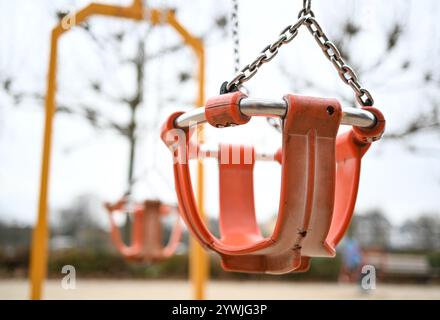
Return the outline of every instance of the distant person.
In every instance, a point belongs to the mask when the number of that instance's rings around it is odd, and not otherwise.
[[[362,251],[358,242],[358,241],[350,236],[346,236],[341,244],[342,264],[339,280],[346,282],[360,282],[361,269],[362,265]]]

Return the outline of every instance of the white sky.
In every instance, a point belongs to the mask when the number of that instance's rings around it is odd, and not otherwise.
[[[384,44],[382,28],[389,29],[397,18],[409,28],[404,41],[383,67],[360,80],[373,93],[377,106],[386,113],[389,133],[398,130],[420,110],[426,109],[430,98],[439,99],[438,88],[425,87],[416,70],[439,69],[440,30],[436,22],[440,13],[438,1],[365,1],[345,0],[332,1],[314,0],[313,5],[317,17],[330,37],[339,34],[342,22],[350,15],[363,27],[362,40],[353,44],[356,63],[366,67],[381,55]],[[123,139],[110,132],[97,132],[79,117],[59,115],[55,122],[49,206],[54,209],[67,205],[80,194],[94,193],[104,200],[116,200],[126,188],[127,145]],[[364,159],[357,207],[359,211],[381,207],[392,221],[399,222],[423,212],[440,212],[440,152],[421,155],[410,154],[400,143],[380,142],[373,146]],[[44,113],[41,106],[30,99],[19,106],[12,105],[10,98],[0,91],[0,218],[33,224],[36,216]],[[49,13],[55,8],[78,9],[90,1],[58,1],[0,1],[0,80],[9,73],[17,78],[16,89],[44,92],[47,68],[50,31],[56,21]],[[134,80],[130,71],[112,69],[115,59],[110,52],[99,53],[81,31],[73,31],[62,38],[60,46],[59,81],[59,101],[87,101],[122,122],[129,118],[126,111],[81,90],[86,79],[106,80],[105,85],[113,94],[129,93]],[[332,95],[350,97],[351,91],[344,86],[309,34],[304,29],[294,42],[282,49],[272,63],[265,65],[248,86],[253,97],[281,98],[284,93],[294,92],[295,88],[280,72],[282,67],[295,78],[312,80],[327,92],[305,90],[296,93],[326,96]],[[191,70],[194,59],[189,49],[178,54],[153,63],[148,67],[145,106],[138,115],[146,127],[150,123],[161,124],[170,112],[191,107],[163,101],[174,96],[187,104],[194,100],[194,86],[192,82],[178,87],[175,72]],[[266,1],[240,0],[241,48],[242,64],[249,62],[267,44],[276,38],[281,29],[295,20],[302,1]],[[171,158],[159,139],[158,127],[143,130],[138,152],[136,172],[142,177],[135,190],[135,198],[157,197],[169,202],[174,202]],[[280,136],[260,118],[247,126],[222,130],[208,129],[207,140],[213,143],[221,141],[253,143],[261,150],[274,150],[280,145]],[[217,94],[220,84],[232,76],[232,51],[230,38],[220,39],[218,35],[207,40],[207,80],[206,97]],[[151,4],[174,4],[179,7],[178,18],[193,34],[200,35],[211,25],[213,14],[229,10],[229,1],[150,1]],[[279,166],[264,162],[256,167],[256,198],[258,215],[263,219],[275,213],[278,206]],[[213,216],[217,214],[217,174],[215,162],[207,160],[206,187],[206,212]],[[92,23],[100,35],[127,25],[135,33],[143,30],[138,23],[100,18]],[[171,31],[160,28],[147,39],[152,52],[178,40]],[[420,134],[406,142],[439,149],[439,135]],[[414,61],[413,68],[403,74],[398,68],[406,56]],[[124,49],[131,54],[134,48],[127,39]],[[111,3],[128,3],[128,1],[105,1]],[[152,121],[157,116],[161,121]]]

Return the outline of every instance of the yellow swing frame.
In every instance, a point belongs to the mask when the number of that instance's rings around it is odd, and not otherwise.
[[[173,11],[153,8],[144,8],[142,0],[135,0],[129,7],[92,3],[71,16],[72,24],[66,27],[61,22],[52,30],[50,56],[45,103],[45,121],[42,156],[40,188],[37,223],[33,231],[30,265],[30,299],[41,299],[42,295],[44,280],[47,274],[48,246],[49,231],[48,222],[48,192],[52,141],[53,121],[56,109],[56,99],[57,51],[59,38],[74,26],[84,21],[91,16],[97,15],[131,19],[140,21],[147,20],[153,25],[168,24],[181,36],[185,44],[193,49],[198,61],[196,75],[198,80],[196,106],[204,105],[205,67],[204,47],[201,40],[191,35],[177,19]],[[204,299],[206,281],[208,277],[208,260],[205,252],[195,239],[190,238],[190,278],[193,283],[194,299]],[[204,179],[203,164],[200,160],[197,165],[197,194],[199,210],[203,212],[204,204],[203,183]],[[203,139],[203,130],[198,131],[199,140]]]

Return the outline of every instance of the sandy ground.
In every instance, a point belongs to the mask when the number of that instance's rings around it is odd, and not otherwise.
[[[247,281],[241,282],[211,281],[207,288],[207,299],[214,299],[346,299],[440,299],[440,286],[420,285],[400,285],[378,284],[376,289],[366,294],[361,292],[356,286],[345,284],[309,283],[251,282]],[[189,299],[193,296],[189,282],[180,281],[112,280],[77,280],[75,289],[67,290],[62,288],[61,281],[51,280],[46,282],[44,298],[49,299]],[[27,299],[28,293],[28,283],[24,280],[2,280],[0,282],[0,299]]]

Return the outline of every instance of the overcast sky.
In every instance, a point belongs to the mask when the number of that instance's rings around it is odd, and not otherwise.
[[[368,1],[342,0],[334,1],[314,0],[313,7],[318,19],[330,36],[340,34],[343,22],[349,16],[363,28],[360,40],[351,44],[355,62],[361,66],[369,66],[382,54],[384,46],[384,30],[389,30],[396,18],[406,26],[404,40],[382,68],[360,80],[373,94],[377,105],[387,116],[388,132],[397,132],[421,110],[427,110],[432,99],[440,100],[438,89],[424,84],[418,70],[439,69],[440,31],[437,21],[440,13],[438,1]],[[358,212],[381,207],[393,222],[397,223],[424,212],[440,213],[440,147],[438,134],[419,134],[404,143],[384,141],[375,143],[364,158],[357,207]],[[55,122],[49,206],[54,209],[69,205],[79,194],[92,193],[104,200],[116,200],[126,188],[127,142],[112,132],[94,130],[80,117],[58,115]],[[190,108],[195,98],[194,82],[181,85],[176,81],[176,73],[191,70],[196,60],[189,49],[176,54],[149,64],[146,82],[147,96],[138,116],[143,124],[136,162],[136,174],[141,180],[135,187],[135,198],[159,198],[168,202],[176,202],[173,188],[171,156],[159,140],[159,126],[172,111]],[[33,223],[36,217],[44,114],[41,103],[29,99],[18,106],[0,89],[0,218],[25,223]],[[50,31],[55,24],[54,10],[64,8],[70,10],[86,5],[90,1],[38,1],[30,0],[14,1],[0,0],[0,81],[11,74],[15,80],[14,85],[17,90],[44,93],[47,69]],[[304,29],[294,42],[282,49],[272,63],[265,65],[248,86],[252,97],[279,98],[290,92],[320,96],[351,97],[350,89],[345,86],[308,33]],[[83,31],[75,30],[62,37],[59,50],[59,102],[87,101],[122,123],[128,119],[128,112],[83,90],[85,80],[96,79],[105,82],[106,88],[117,96],[130,93],[134,83],[133,74],[128,70],[115,70],[115,54],[110,51],[99,52]],[[302,1],[262,1],[240,0],[241,64],[250,62],[264,46],[275,39],[280,31],[295,20]],[[178,19],[195,35],[202,35],[213,25],[212,18],[221,13],[228,13],[230,1],[193,0],[189,1],[148,1],[152,4],[178,6]],[[233,75],[231,37],[223,37],[217,32],[206,40],[207,81],[206,97],[217,94],[220,84]],[[262,119],[257,119],[247,126],[222,130],[207,129],[207,140],[214,145],[220,141],[254,143],[259,150],[276,150],[280,143],[280,135]],[[277,164],[265,163],[256,166],[256,199],[258,216],[264,219],[275,213],[278,206],[280,169]],[[142,23],[100,18],[90,22],[99,35],[123,28],[133,30],[132,39],[146,30]],[[207,163],[206,190],[206,212],[212,216],[217,214],[218,180],[215,162],[210,159]],[[147,51],[153,52],[180,40],[169,28],[157,28],[148,36]],[[301,80],[307,79],[317,83],[325,92],[315,89],[296,92],[296,85],[284,77],[282,70]],[[423,146],[431,151],[413,155],[404,145],[409,143]],[[407,57],[413,61],[411,68],[404,73],[399,67]],[[132,54],[136,47],[127,38],[123,54]],[[112,3],[126,3],[130,1],[101,1]],[[182,106],[169,101],[173,96]]]

